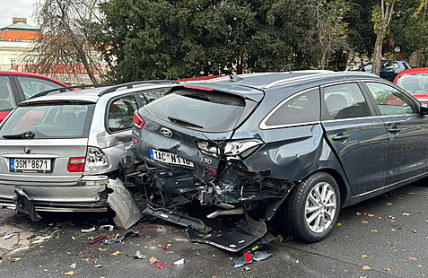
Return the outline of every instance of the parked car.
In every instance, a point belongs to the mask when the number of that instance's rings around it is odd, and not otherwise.
[[[117,226],[127,228],[140,219],[141,215],[129,192],[123,185],[120,175],[120,164],[126,148],[131,144],[131,128],[133,124],[133,114],[136,109],[145,105],[152,99],[162,96],[170,88],[172,81],[151,81],[130,83],[114,86],[76,91],[38,97],[21,102],[0,126],[0,207],[4,207],[28,214],[32,220],[40,220],[40,212],[106,212],[110,207],[116,214],[114,221]]]
[[[427,67],[423,68],[418,68],[408,69],[400,72],[395,78],[394,83],[401,87],[412,95],[419,100],[423,101],[428,102],[428,68]]]
[[[285,73],[262,73],[218,78],[205,82],[193,82],[176,85],[162,98],[135,111],[133,133],[134,151],[143,166],[138,179],[128,179],[129,186],[139,186],[144,193],[146,206],[144,213],[185,226],[192,241],[212,244],[230,251],[239,251],[261,241],[266,242],[268,235],[266,223],[276,217],[294,237],[311,243],[324,239],[336,225],[340,209],[368,199],[426,176],[428,172],[428,140],[428,104],[419,102],[409,94],[393,84],[372,74],[355,72],[298,71]],[[223,232],[218,234],[216,228],[230,217],[242,217],[233,227],[221,228]],[[189,210],[189,203],[198,208]]]
[[[52,89],[67,87],[67,85],[54,79],[41,75],[29,73],[16,72],[0,71],[0,123],[16,105],[25,100],[40,92]]]
[[[406,69],[407,69],[411,68],[409,64],[405,61],[393,61],[385,60],[381,62],[380,77],[388,80],[392,82],[393,81],[397,74]],[[363,66],[358,69],[358,71],[361,71],[371,73],[372,71],[372,63]]]

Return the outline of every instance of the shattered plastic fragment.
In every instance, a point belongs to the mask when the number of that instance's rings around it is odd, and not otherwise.
[[[157,263],[157,268],[163,268],[166,264],[167,263]]]
[[[70,268],[76,269],[77,265],[76,263],[72,263],[74,264],[70,265]]]
[[[99,268],[103,266],[99,264],[98,265],[94,265],[94,268]]]
[[[82,234],[83,233],[87,233],[95,231],[95,227],[93,227],[89,229],[81,229]]]
[[[246,252],[245,254],[238,259],[235,259],[233,260],[235,265],[233,266],[236,268],[240,267],[253,262],[253,255],[250,253]]]
[[[182,259],[178,260],[173,263],[175,265],[183,265],[185,261],[183,257]]]
[[[61,230],[56,230],[49,235],[38,239],[31,242],[31,245],[35,245],[43,242],[51,238],[55,235],[61,232]]]
[[[261,261],[267,259],[273,255],[271,254],[266,252],[262,252],[259,251],[255,252],[253,257],[255,261]]]
[[[100,228],[100,230],[107,230],[111,232],[112,230],[113,232],[114,226],[112,225],[101,225]]]
[[[103,243],[107,245],[115,244],[116,243],[120,242],[125,239],[132,236],[139,236],[138,232],[131,231],[127,233],[123,236],[120,236],[115,239],[111,240],[104,240]]]
[[[136,251],[136,252],[134,256],[134,258],[143,259],[144,259],[148,256],[142,254],[140,250]]]
[[[6,236],[5,235],[3,239],[6,240],[12,238],[14,236],[18,236],[21,234],[17,233],[12,233],[14,234],[10,234]]]
[[[95,243],[103,239],[105,239],[106,235],[107,234],[102,234],[100,235],[88,243],[91,244]]]

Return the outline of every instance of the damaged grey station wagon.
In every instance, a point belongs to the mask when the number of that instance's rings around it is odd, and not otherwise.
[[[354,72],[298,71],[283,73],[263,73],[216,78],[203,82],[188,82],[176,85],[164,97],[141,108],[135,113],[133,133],[135,164],[128,163],[126,181],[128,187],[140,188],[139,204],[144,213],[185,226],[192,241],[208,243],[230,251],[239,251],[270,240],[274,237],[267,232],[266,222],[275,218],[295,237],[308,242],[324,240],[336,224],[340,209],[378,195],[426,176],[428,172],[428,129],[427,106],[391,83],[371,74]]]
[[[114,221],[118,227],[129,228],[143,216],[120,178],[122,157],[125,153],[125,149],[131,145],[131,129],[133,125],[133,113],[138,108],[161,96],[170,89],[172,82],[162,81],[129,83],[115,86],[87,89],[75,91],[55,92],[48,91],[37,94],[34,98],[23,102],[3,121],[0,127],[0,207],[15,209],[19,212],[28,214],[32,220],[39,220],[41,212],[106,212],[109,208],[115,212]]]

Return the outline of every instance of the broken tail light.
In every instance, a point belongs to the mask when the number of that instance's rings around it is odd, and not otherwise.
[[[88,147],[88,150],[86,158],[85,172],[94,172],[102,170],[107,168],[110,166],[109,161],[107,157],[101,149],[94,147]]]
[[[263,141],[256,139],[240,139],[242,140],[222,141],[218,142],[214,141],[198,141],[197,143],[198,147],[203,154],[215,157],[220,157],[222,153],[227,159],[240,159],[245,158],[252,154],[257,148],[263,144]]]
[[[142,129],[145,123],[144,121],[138,113],[137,109],[134,113],[133,122],[134,127],[138,129]]]

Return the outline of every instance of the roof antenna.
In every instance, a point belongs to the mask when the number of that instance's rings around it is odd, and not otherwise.
[[[235,82],[243,80],[243,78],[239,76],[232,74],[229,75],[230,79],[229,81],[231,82]]]

